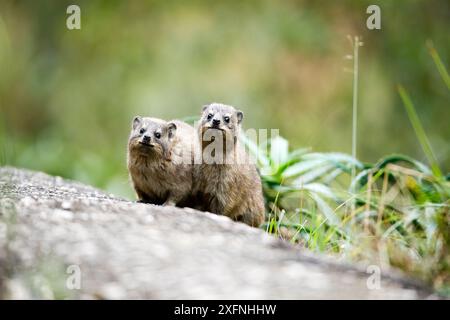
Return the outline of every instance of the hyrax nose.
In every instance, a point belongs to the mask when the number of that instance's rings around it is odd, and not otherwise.
[[[142,139],[144,141],[142,142],[149,143],[151,138],[149,135],[144,135]]]
[[[220,123],[221,122],[220,119],[213,119],[213,125],[218,126]]]

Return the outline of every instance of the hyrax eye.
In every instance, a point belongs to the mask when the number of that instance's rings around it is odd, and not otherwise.
[[[214,115],[210,113],[209,115],[208,113],[207,119],[210,120],[211,120],[213,116]]]
[[[225,116],[224,119],[225,122],[228,123],[230,122],[230,117],[229,116]]]
[[[154,132],[156,133],[154,134],[157,139],[159,139],[161,136],[162,135],[158,132]]]
[[[141,128],[139,132],[141,134],[142,134],[146,131],[145,128]]]

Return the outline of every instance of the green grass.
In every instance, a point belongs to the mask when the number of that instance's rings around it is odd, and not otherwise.
[[[261,173],[268,212],[263,228],[269,233],[302,245],[313,251],[330,253],[349,260],[376,264],[382,267],[394,267],[423,280],[443,294],[450,295],[450,218],[449,213],[450,181],[441,173],[431,146],[410,97],[404,88],[399,85],[399,93],[417,137],[428,160],[429,165],[402,154],[387,155],[375,163],[363,163],[353,156],[342,153],[320,153],[305,149],[289,150],[288,141],[278,136],[259,146],[243,135],[242,140],[256,160]],[[448,74],[441,63],[436,63],[441,74]],[[432,55],[435,61],[438,56],[435,51]]]
[[[428,41],[427,44],[428,49],[431,56],[442,79],[446,85],[449,90],[450,90],[450,77],[446,69],[446,68],[433,44],[431,41]]]
[[[270,155],[253,145],[250,150],[258,150],[258,165],[261,171],[264,191],[268,209],[266,222],[262,227],[268,232],[295,243],[299,243],[314,251],[337,254],[351,260],[360,261],[399,268],[424,280],[440,290],[448,290],[450,269],[449,248],[449,205],[450,183],[441,176],[436,176],[427,165],[404,155],[389,155],[372,164],[363,163],[346,154],[338,153],[317,153],[304,150],[294,150],[285,154],[285,162],[277,163],[271,159]],[[284,139],[278,137],[270,141],[270,149],[281,150],[278,146]],[[348,204],[354,202],[354,209],[348,214]],[[351,179],[353,166],[357,168],[356,177]],[[354,194],[348,191],[348,184],[353,186]],[[253,144],[250,140],[245,140],[247,145]]]
[[[434,174],[438,176],[442,176],[441,170],[439,169],[438,162],[435,156],[428,138],[418,116],[416,112],[412,101],[409,95],[403,86],[399,85],[398,90],[401,97],[403,103],[407,111],[411,124],[412,124],[417,137],[427,158],[431,165]]]

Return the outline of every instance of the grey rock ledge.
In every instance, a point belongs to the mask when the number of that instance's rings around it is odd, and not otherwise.
[[[15,298],[136,299],[417,299],[436,298],[431,292],[422,286],[391,271],[382,272],[380,289],[368,289],[367,283],[369,276],[364,267],[345,264],[328,257],[312,254],[305,250],[294,247],[259,230],[233,221],[227,218],[186,208],[163,207],[129,202],[85,185],[42,173],[3,166],[0,170],[0,298],[7,299]],[[80,289],[69,289],[74,273],[80,271]]]

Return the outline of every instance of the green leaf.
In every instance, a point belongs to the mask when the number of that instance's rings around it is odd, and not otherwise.
[[[416,112],[413,104],[408,94],[404,88],[399,84],[398,90],[404,106],[408,114],[408,116],[423,150],[431,166],[433,172],[438,178],[442,178],[442,174],[435,156],[430,143],[424,129],[418,116]]]
[[[324,215],[330,223],[334,226],[338,226],[340,222],[339,218],[337,216],[332,208],[315,192],[310,192],[310,195],[312,199],[316,202],[318,208]]]
[[[427,45],[428,49],[431,56],[436,66],[441,77],[449,90],[450,90],[450,77],[443,62],[442,61],[438,53],[434,47],[432,42],[428,40]]]
[[[326,159],[314,159],[316,160],[311,160],[299,162],[294,164],[286,169],[282,174],[285,179],[292,178],[297,176],[307,171],[322,165],[326,163]]]
[[[324,165],[319,167],[312,170],[308,171],[302,175],[298,178],[294,180],[293,184],[300,185],[307,184],[321,177],[327,173],[335,168],[333,165]]]
[[[289,152],[288,151],[288,141],[280,136],[276,136],[276,137],[271,139],[270,144],[270,156],[271,162],[273,167],[276,168],[280,165],[288,161]]]
[[[381,169],[385,167],[387,165],[391,163],[405,162],[411,165],[421,172],[425,174],[429,175],[433,174],[429,167],[422,163],[408,156],[400,154],[393,154],[385,157],[384,157],[377,162],[374,167]]]

